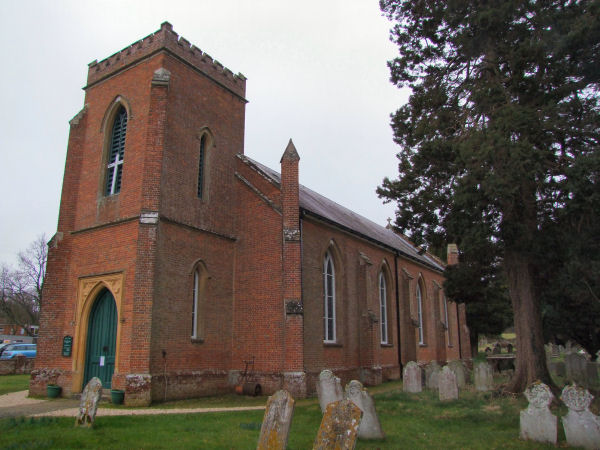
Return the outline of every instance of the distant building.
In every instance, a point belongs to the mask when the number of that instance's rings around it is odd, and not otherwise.
[[[244,155],[245,77],[227,69],[174,32],[167,22],[156,32],[100,62],[90,63],[83,110],[72,119],[57,232],[50,244],[37,356],[30,392],[42,394],[49,379],[61,385],[65,394],[80,392],[90,377],[99,376],[106,387],[125,389],[125,402],[131,405],[231,391],[246,380],[268,394],[285,387],[295,396],[305,396],[315,391],[315,381],[321,369],[330,368],[346,382],[354,378],[371,385],[400,377],[402,364],[408,361],[451,360],[470,355],[464,310],[445,300],[442,288],[444,264],[426,253],[419,251],[403,237],[360,216],[298,183],[299,156],[291,140],[282,155],[280,174]]]

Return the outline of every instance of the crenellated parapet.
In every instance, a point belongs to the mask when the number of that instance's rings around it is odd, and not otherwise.
[[[242,73],[235,74],[210,56],[173,31],[172,24],[165,22],[161,24],[160,29],[120,51],[99,62],[95,60],[89,64],[87,83],[88,87],[137,62],[164,49],[192,66],[214,81],[241,97],[245,98],[245,90],[246,78]]]

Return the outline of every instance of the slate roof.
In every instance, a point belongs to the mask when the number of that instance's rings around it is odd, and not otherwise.
[[[300,185],[299,199],[301,212],[329,223],[351,233],[397,251],[404,256],[427,266],[437,271],[443,271],[444,267],[441,263],[426,253],[420,255],[417,249],[408,240],[388,229],[350,210],[304,186]],[[241,159],[279,186],[282,178],[279,173],[244,155],[239,155]]]

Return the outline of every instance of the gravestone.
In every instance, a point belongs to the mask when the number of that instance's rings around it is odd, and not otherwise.
[[[507,353],[513,353],[514,349],[512,342],[511,344],[510,342],[507,346]]]
[[[348,399],[345,399],[328,404],[324,414],[322,420],[316,439],[313,446],[313,450],[323,450],[338,449],[351,450],[355,448],[358,431],[362,415],[361,409]]]
[[[438,389],[438,382],[440,373],[442,369],[441,368],[437,361],[433,361],[425,367],[426,388],[436,390]]]
[[[273,395],[269,397],[266,408],[262,424],[261,431],[257,447],[257,450],[284,450],[287,445],[289,432],[294,410],[294,400],[290,394],[284,390],[279,390]]]
[[[540,382],[535,382],[525,390],[524,394],[529,402],[528,409],[520,411],[520,438],[523,439],[556,444],[557,440],[557,417],[550,412],[549,406],[553,399],[553,395],[548,386]]]
[[[566,366],[564,362],[562,361],[553,361],[548,364],[548,368],[552,375],[563,378],[566,377]]]
[[[317,392],[321,409],[324,414],[326,408],[329,403],[341,400],[343,399],[343,391],[340,378],[335,376],[332,371],[325,369],[320,373],[318,382],[317,383]]]
[[[492,367],[486,362],[480,362],[475,365],[474,372],[474,379],[476,390],[482,392],[493,390],[494,387]]]
[[[422,392],[422,381],[421,368],[413,361],[408,362],[403,371],[403,392],[416,393]]]
[[[449,361],[448,366],[454,373],[456,377],[457,383],[459,388],[464,388],[466,384],[467,380],[467,370],[464,365],[460,360]]]
[[[99,378],[93,377],[86,385],[81,396],[79,411],[76,420],[76,425],[91,427],[94,423],[98,405],[102,392],[102,384]]]
[[[384,439],[385,437],[375,407],[373,399],[368,392],[358,380],[352,380],[346,387],[345,392],[346,398],[352,401],[357,406],[360,408],[363,414],[358,431],[358,437],[361,439]]]
[[[580,354],[576,352],[568,353],[565,357],[566,372],[566,376],[568,381],[575,382],[581,385],[587,385],[586,374],[586,370],[587,360],[584,355]]]
[[[499,343],[496,343],[494,346],[493,350],[493,354],[500,354],[501,352],[501,347]]]
[[[584,387],[573,385],[564,387],[561,395],[561,399],[569,409],[568,413],[562,419],[564,429],[567,442],[570,446],[579,447],[583,447],[587,449],[600,449],[600,418],[588,410],[593,397]]]
[[[459,392],[456,376],[454,372],[448,366],[444,366],[440,374],[438,387],[439,391],[439,400],[443,401],[458,400],[458,390]]]
[[[597,362],[587,361],[586,366],[585,380],[586,382],[585,387],[589,389],[596,388],[600,386],[600,380],[599,367]]]

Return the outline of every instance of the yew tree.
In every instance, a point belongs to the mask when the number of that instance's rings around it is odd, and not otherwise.
[[[599,139],[600,1],[548,1],[380,0],[381,11],[393,22],[391,37],[400,52],[390,63],[391,81],[399,87],[409,87],[412,92],[407,103],[392,115],[393,138],[400,147],[398,178],[384,180],[378,191],[381,197],[398,204],[395,226],[411,235],[417,243],[440,247],[447,242],[487,241],[494,247],[506,280],[513,311],[517,345],[516,371],[507,389],[518,392],[537,379],[552,385],[545,363],[541,303],[536,281],[544,250],[546,223],[555,221],[575,196],[570,189],[570,170],[579,160],[597,152]]]

